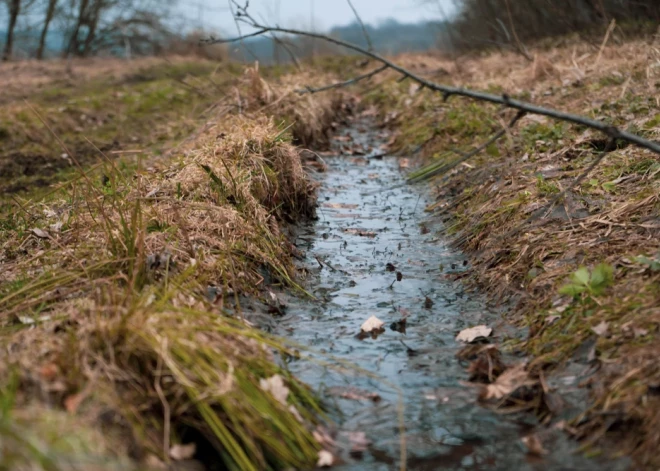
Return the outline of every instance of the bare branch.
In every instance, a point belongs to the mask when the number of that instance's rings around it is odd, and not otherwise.
[[[347,2],[354,14],[361,27],[363,34],[368,45],[368,50],[372,52],[374,48],[369,35],[363,22],[359,14],[353,4],[351,0],[347,0]]]
[[[429,89],[439,92],[447,99],[454,95],[469,98],[475,100],[497,104],[531,114],[546,116],[561,121],[573,123],[597,130],[611,138],[624,140],[639,147],[646,148],[660,155],[660,143],[654,142],[632,133],[620,129],[604,122],[577,115],[539,106],[523,101],[511,98],[507,94],[497,95],[463,88],[444,85],[427,80],[384,57],[374,52],[348,42],[321,34],[288,28],[266,26],[256,23],[250,25],[260,30],[252,35],[264,34],[273,31],[294,35],[309,37],[323,40],[360,53],[378,61]],[[228,40],[215,40],[210,43],[217,43],[232,42]]]
[[[332,84],[317,88],[308,87],[296,91],[300,94],[310,93],[312,94],[336,88],[339,88],[351,85],[363,80],[368,79],[384,71],[390,67],[388,65],[384,65],[379,68],[364,74],[342,82],[337,82]]]

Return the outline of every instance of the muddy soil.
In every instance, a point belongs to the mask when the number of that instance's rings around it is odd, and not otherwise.
[[[336,156],[323,156],[329,170],[321,176],[319,220],[299,230],[296,244],[306,255],[301,267],[310,273],[305,287],[317,300],[289,297],[285,316],[275,332],[313,351],[308,358],[289,360],[290,369],[323,396],[337,425],[334,452],[342,470],[380,470],[399,469],[403,456],[409,470],[464,469],[545,469],[626,469],[626,463],[596,463],[575,452],[577,445],[558,430],[537,428],[536,419],[530,415],[502,415],[477,403],[478,389],[466,383],[468,374],[456,355],[461,346],[454,338],[461,329],[483,323],[496,328],[490,342],[497,343],[516,331],[500,322],[501,314],[475,292],[467,292],[459,277],[471,268],[467,257],[449,247],[440,223],[423,212],[432,197],[428,188],[407,186],[381,191],[402,184],[407,160],[390,156],[378,157],[388,136],[366,118],[358,119],[334,138],[333,146]],[[360,325],[373,314],[386,323],[381,335],[360,335]],[[548,453],[538,457],[530,453],[521,439],[534,432],[540,436]],[[508,358],[512,364],[524,359]],[[351,364],[362,370],[352,371]]]

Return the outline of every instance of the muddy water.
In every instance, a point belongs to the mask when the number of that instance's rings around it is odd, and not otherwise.
[[[318,299],[314,302],[299,298],[289,298],[285,317],[279,324],[278,333],[316,352],[311,359],[289,361],[289,368],[324,397],[338,428],[335,438],[342,470],[380,470],[399,469],[404,452],[406,467],[411,470],[460,469],[593,469],[594,464],[570,452],[573,445],[557,433],[544,436],[544,443],[550,453],[542,458],[530,457],[520,438],[533,431],[534,419],[528,416],[505,417],[476,404],[477,390],[461,383],[467,379],[464,366],[454,357],[460,346],[454,339],[458,330],[477,324],[496,325],[501,315],[488,309],[482,298],[466,291],[456,275],[471,268],[464,255],[447,247],[440,225],[423,212],[431,197],[423,188],[401,187],[374,194],[375,191],[402,183],[401,158],[346,155],[325,158],[328,169],[321,179],[319,218],[314,224],[300,229],[296,245],[306,254],[302,266],[310,272],[304,287]],[[358,121],[340,133],[333,145],[337,151],[348,148],[375,154],[386,138],[367,121]],[[376,337],[358,335],[362,323],[374,314],[385,323],[385,331]],[[363,371],[352,372],[345,364],[358,365]],[[505,334],[498,330],[494,341]],[[397,271],[403,275],[397,282]]]

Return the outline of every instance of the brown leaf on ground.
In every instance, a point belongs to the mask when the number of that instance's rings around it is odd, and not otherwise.
[[[406,158],[400,158],[399,161],[399,167],[400,169],[404,169],[409,168],[410,164],[410,159]]]
[[[39,228],[34,228],[30,230],[33,234],[39,238],[45,239],[49,239],[50,238],[50,234],[47,232]]]
[[[90,389],[91,388],[87,387],[81,391],[77,393],[72,394],[68,396],[64,399],[64,406],[67,411],[71,414],[75,414],[78,410],[83,401],[89,396]]]
[[[506,370],[506,366],[502,360],[501,354],[495,345],[480,346],[473,358],[468,368],[468,372],[470,375],[469,380],[474,382],[491,383]]]
[[[529,453],[536,456],[542,456],[548,453],[544,448],[540,440],[537,435],[531,434],[520,439],[527,448]]]
[[[495,382],[484,387],[481,393],[480,398],[484,400],[495,399],[501,399],[511,395],[519,389],[525,387],[530,387],[536,385],[537,381],[531,379],[523,363],[510,368],[500,375]]]
[[[609,330],[609,325],[606,321],[602,321],[591,329],[595,334],[601,337],[603,337],[607,335]]]

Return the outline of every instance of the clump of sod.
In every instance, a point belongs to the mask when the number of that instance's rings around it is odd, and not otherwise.
[[[314,187],[304,174],[298,152],[273,120],[254,112],[250,117],[225,117],[209,124],[170,161],[141,163],[136,173],[124,171],[108,159],[102,174],[85,173],[43,202],[21,205],[20,213],[7,220],[0,242],[3,271],[0,275],[0,341],[3,353],[0,373],[3,383],[14,377],[17,386],[7,394],[0,429],[3,443],[16,443],[18,452],[13,455],[15,469],[84,469],[88,458],[100,463],[130,459],[138,467],[170,461],[172,446],[192,441],[213,453],[211,460],[233,469],[275,469],[311,466],[319,449],[311,431],[321,412],[310,392],[275,361],[274,351],[287,351],[286,346],[243,321],[239,311],[227,312],[230,297],[240,294],[260,294],[264,270],[283,285],[295,286],[290,244],[280,230],[282,223],[311,215],[315,204]],[[60,447],[53,438],[23,435],[21,431],[43,426],[43,419],[26,418],[26,411],[45,407],[62,420],[60,435],[75,437],[84,430],[103,430],[104,446],[83,440],[80,447]],[[274,377],[281,379],[277,392],[267,386]],[[214,299],[208,298],[208,286],[216,287]]]

